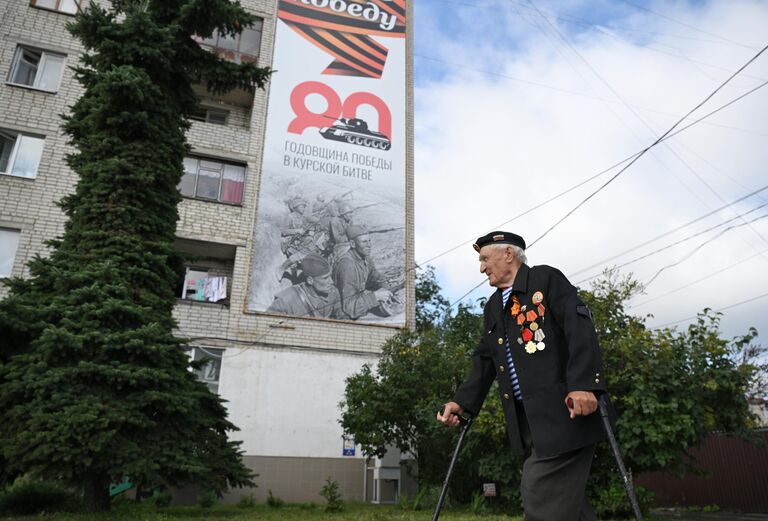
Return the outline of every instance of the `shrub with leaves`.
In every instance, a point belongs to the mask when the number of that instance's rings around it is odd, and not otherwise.
[[[340,492],[338,483],[329,476],[326,479],[326,483],[321,489],[320,494],[326,501],[325,510],[328,512],[341,512],[344,508],[344,503],[343,498]]]

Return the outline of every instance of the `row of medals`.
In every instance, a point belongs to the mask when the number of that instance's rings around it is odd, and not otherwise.
[[[545,308],[542,303],[543,301],[543,296],[542,292],[538,291],[532,295],[532,302],[536,309],[527,310],[527,305],[520,306],[517,295],[512,295],[513,303],[510,310],[511,316],[516,319],[517,324],[521,327],[521,336],[517,338],[518,344],[523,345],[526,352],[529,354],[544,350],[546,346],[544,342],[545,335],[541,327],[543,325]]]

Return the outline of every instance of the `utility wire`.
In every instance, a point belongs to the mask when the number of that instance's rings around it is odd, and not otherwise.
[[[616,266],[616,268],[622,268],[644,259],[665,251],[670,248],[688,241],[712,231],[766,206],[768,206],[768,202],[765,203],[742,214],[736,216],[726,221],[722,222],[666,245],[657,249]],[[599,273],[576,282],[576,285],[578,285],[595,278],[599,276]],[[745,224],[743,223],[735,227],[743,226]],[[733,228],[728,228],[727,231]]]
[[[768,46],[765,46],[726,80],[671,127],[650,145],[644,149],[624,167],[606,182],[579,203],[531,243],[531,247],[543,238],[587,202],[611,183],[630,167],[649,150],[657,145],[681,123],[713,97],[718,92],[732,79],[753,62],[768,49]]]
[[[716,309],[712,311],[719,312],[761,299],[767,297],[768,297],[768,293],[763,293],[763,294],[738,302]],[[655,326],[651,329],[661,329],[682,322],[697,318],[698,314],[685,318]]]
[[[529,213],[546,205],[614,169],[631,160],[640,156],[643,152],[642,150],[574,185],[560,193],[540,203],[493,227],[494,230],[508,224]],[[665,137],[664,140],[669,139],[679,134],[760,89],[768,85],[768,80],[744,93],[705,115],[691,122]],[[464,241],[444,251],[437,254],[421,263],[421,265],[425,265],[474,241],[474,238]],[[744,199],[758,192],[767,189],[768,185],[761,189],[744,197]],[[666,235],[666,234],[653,239],[648,242],[652,242]],[[647,242],[635,248],[635,249],[647,244]],[[740,199],[730,203],[733,204],[741,200]],[[590,267],[581,271],[585,271],[592,268]],[[682,226],[684,227],[693,223],[690,223]]]
[[[605,98],[581,92],[571,90],[543,83],[524,79],[493,71],[473,67],[443,59],[424,55],[418,53],[414,53],[415,57],[421,59],[435,62],[465,70],[476,72],[483,74],[512,80],[516,82],[589,99],[606,103],[622,103],[619,101]],[[763,132],[710,122],[706,122],[707,125],[713,126],[760,136],[766,136],[768,134]],[[671,117],[680,117],[679,114],[674,114],[669,112],[657,110],[652,108],[633,104],[628,105],[644,111]]]
[[[646,287],[652,283],[661,273],[670,268],[677,266],[692,256],[703,247],[712,242],[726,233],[732,230],[743,226],[747,226],[752,223],[767,218],[768,214],[767,214],[736,225],[730,226],[720,232],[711,238],[703,242],[686,255],[681,259],[673,263],[667,265],[658,270],[644,285]]]
[[[737,46],[753,50],[757,50],[757,47],[752,46],[741,43],[711,32],[702,29],[687,23],[657,12],[629,1],[630,0],[620,0],[623,2],[640,10],[645,11],[661,18],[665,19],[707,35],[717,38],[721,40]]]
[[[587,66],[592,72],[640,121],[645,126],[653,133],[657,132],[645,121],[645,119],[635,111],[610,84],[599,73],[581,54],[569,41],[544,15],[535,4],[533,0],[527,0],[536,10],[539,14],[547,23],[568,46]],[[725,202],[721,195],[684,160],[668,143],[664,143],[668,150],[707,188],[718,198],[723,202]],[[761,239],[768,244],[768,240],[756,230],[750,226],[750,229]],[[697,198],[696,194],[692,194]]]
[[[705,214],[695,219],[643,242],[642,243],[598,262],[587,267],[570,274],[572,276],[578,275],[592,269],[603,265],[608,262],[674,233],[706,218],[722,210],[768,189],[768,184],[761,188],[751,192],[735,200]],[[594,277],[594,276],[582,280],[581,283]],[[631,261],[622,265],[630,264],[635,261]],[[716,227],[725,224],[720,222]],[[764,204],[755,209],[765,206]],[[710,229],[704,231],[712,230]]]
[[[723,268],[710,273],[696,280],[683,285],[654,297],[638,303],[627,306],[629,308],[635,308],[643,306],[675,293],[711,278],[716,275],[717,275],[746,262],[764,253],[768,252],[768,248],[767,248],[748,257],[740,260]]]

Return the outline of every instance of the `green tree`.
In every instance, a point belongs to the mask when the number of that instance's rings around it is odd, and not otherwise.
[[[216,491],[251,483],[251,474],[242,463],[239,444],[226,438],[236,427],[227,420],[223,402],[194,377],[179,339],[173,337],[177,255],[173,249],[183,158],[188,149],[185,139],[189,116],[198,104],[191,86],[204,83],[211,92],[262,87],[270,72],[252,65],[228,63],[201,49],[192,36],[209,37],[216,31],[233,36],[255,20],[235,2],[223,0],[113,0],[110,10],[91,3],[67,28],[87,49],[75,73],[85,92],[65,118],[64,128],[76,150],[66,161],[79,178],[75,191],[59,203],[68,218],[63,236],[51,242],[51,256],[32,260],[29,279],[11,279],[9,297],[0,303],[0,429],[1,478],[8,480],[20,473],[30,473],[81,487],[87,510],[109,509],[108,485],[129,476],[135,483],[168,485],[194,482]]]
[[[715,430],[746,436],[753,425],[745,396],[765,394],[759,361],[766,350],[753,342],[757,334],[754,329],[730,342],[720,338],[717,315],[705,309],[696,322],[683,331],[673,329],[649,330],[641,317],[632,316],[625,307],[628,300],[643,288],[630,278],[607,272],[590,291],[580,292],[592,311],[605,362],[609,389],[619,416],[617,431],[625,462],[635,475],[645,471],[664,470],[683,474],[694,464],[688,451]],[[463,306],[453,315],[420,315],[432,323],[421,325],[418,332],[403,332],[385,344],[377,369],[367,366],[347,380],[346,399],[342,404],[342,427],[362,445],[364,453],[382,455],[388,444],[415,453],[421,486],[438,485],[442,480],[457,432],[441,427],[434,419],[436,408],[450,397],[469,369],[468,358],[481,331],[480,315]],[[518,488],[522,461],[508,451],[502,410],[496,389],[492,388],[469,437],[456,471],[463,479],[452,481],[452,495],[465,502],[484,480],[499,483],[506,499],[519,506]],[[593,469],[591,489],[605,512],[618,515],[630,513],[608,444],[600,444]],[[432,310],[440,288],[430,270],[417,279],[417,296],[426,295]],[[617,491],[612,505],[603,491]]]

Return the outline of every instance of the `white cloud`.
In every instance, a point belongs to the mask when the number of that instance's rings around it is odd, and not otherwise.
[[[535,13],[514,2],[494,2],[500,10],[430,1],[430,15],[440,8],[446,11],[439,17],[417,17],[416,74],[416,261],[422,261],[494,228],[525,210],[532,210],[504,228],[520,232],[530,243],[618,170],[605,175],[546,206],[540,203],[647,146],[766,44],[767,3],[723,0],[694,5],[664,2],[650,8],[713,34],[703,33],[618,2],[605,2],[603,11],[580,12],[582,2],[536,3],[546,14],[560,13],[562,20],[551,20],[579,54],[561,40]],[[551,264],[570,274],[678,226],[767,184],[768,86],[654,149],[528,251],[530,263]],[[768,292],[767,254],[637,310],[655,313],[651,325],[686,318],[705,306],[718,308]],[[637,301],[650,299],[768,247],[768,218],[729,232],[678,266],[662,273]],[[468,244],[432,262],[450,299],[458,298],[481,280],[474,251]],[[694,116],[702,116],[768,78],[768,51]],[[754,311],[768,305],[767,298],[726,311],[722,329],[729,336],[743,332],[748,324],[768,333],[768,318]],[[626,268],[647,281],[658,269],[683,257],[714,232]],[[617,264],[735,216],[726,211],[612,262]],[[441,30],[441,19],[454,16],[477,29],[465,33]],[[598,21],[621,39],[593,27],[563,23],[572,15]],[[743,212],[768,199],[768,191],[737,206]],[[512,77],[584,94],[580,96],[516,81]],[[750,49],[721,40],[712,33],[756,48]],[[487,285],[471,295],[475,298],[491,293]],[[590,69],[591,65],[612,88],[608,88]],[[575,283],[595,271],[572,277]],[[749,216],[768,214],[768,207]],[[449,66],[423,57],[452,62]]]

